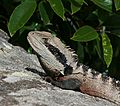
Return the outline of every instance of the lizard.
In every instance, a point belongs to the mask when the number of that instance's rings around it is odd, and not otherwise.
[[[44,70],[48,76],[50,76],[51,83],[61,88],[66,89],[74,90],[78,90],[83,93],[93,96],[102,98],[108,100],[117,104],[120,105],[120,81],[114,79],[110,77],[96,71],[83,64],[78,62],[78,58],[74,51],[68,46],[65,45],[58,37],[54,36],[53,37],[51,33],[44,31],[32,31],[28,33],[27,39],[30,45],[37,54],[37,55]]]

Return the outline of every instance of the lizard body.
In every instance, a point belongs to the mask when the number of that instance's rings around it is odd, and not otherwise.
[[[120,82],[113,79],[109,77],[105,76],[98,72],[94,70],[93,70],[86,66],[77,62],[77,55],[71,49],[67,47],[61,42],[59,38],[56,37],[51,35],[49,32],[39,31],[30,31],[27,38],[31,46],[37,53],[41,64],[45,70],[45,71],[48,75],[52,77],[52,79],[51,83],[55,84],[55,85],[65,89],[79,90],[84,93],[94,96],[106,99],[120,105]]]

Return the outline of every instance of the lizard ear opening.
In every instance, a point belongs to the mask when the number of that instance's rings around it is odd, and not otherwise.
[[[72,74],[73,70],[73,66],[72,68],[71,66],[66,64],[66,67],[64,69],[64,73],[65,75],[69,75]]]

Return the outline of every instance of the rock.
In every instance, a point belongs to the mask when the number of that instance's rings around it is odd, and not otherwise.
[[[81,92],[77,92],[69,90],[63,90],[57,87],[56,87],[45,81],[43,79],[45,75],[44,71],[41,66],[36,56],[32,54],[28,54],[23,48],[16,46],[11,45],[7,40],[8,40],[8,37],[5,37],[6,35],[7,34],[0,30],[0,106],[115,106],[117,105],[106,100],[80,93]]]

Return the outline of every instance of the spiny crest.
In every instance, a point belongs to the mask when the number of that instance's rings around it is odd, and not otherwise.
[[[114,87],[120,87],[120,81],[119,81],[114,78],[112,78],[105,73],[103,73],[102,76],[102,81],[109,84],[110,85],[112,85]]]
[[[120,87],[120,81],[118,80],[116,80],[114,84],[116,85],[114,86]],[[120,88],[119,89],[120,91]]]
[[[113,78],[112,77],[112,82],[113,86],[118,87],[119,91],[120,89],[120,81]]]
[[[73,49],[70,48],[70,46],[66,46],[65,45],[66,49],[68,49],[69,52],[71,52],[72,57],[74,60],[74,62],[78,62],[78,56]]]
[[[78,67],[77,68],[81,70],[79,70],[84,76],[89,77],[93,79],[97,79],[98,80],[103,81],[103,82],[113,86],[114,87],[118,87],[120,90],[120,81],[110,77],[111,76],[107,76],[107,73],[100,73],[92,69],[87,66],[80,63],[76,65],[78,65]]]

